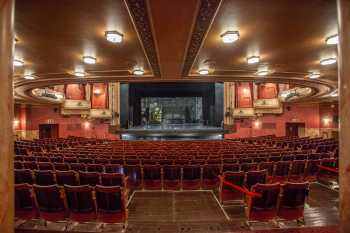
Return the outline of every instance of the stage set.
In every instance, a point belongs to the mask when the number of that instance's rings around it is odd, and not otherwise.
[[[125,83],[120,85],[120,105],[122,106],[120,114],[120,128],[112,128],[113,133],[120,134],[123,140],[142,140],[147,139],[156,140],[167,139],[165,140],[178,139],[222,139],[225,132],[223,125],[223,103],[224,99],[223,92],[223,83],[218,82],[204,83],[168,83]]]

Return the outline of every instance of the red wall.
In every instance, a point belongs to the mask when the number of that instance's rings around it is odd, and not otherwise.
[[[246,119],[242,124],[239,119],[236,122],[237,132],[235,133],[225,135],[225,139],[226,138],[250,137],[268,135],[285,136],[286,131],[285,128],[285,122],[300,122],[305,123],[305,128],[320,128],[320,121],[319,106],[318,104],[308,105],[295,104],[293,105],[286,105],[284,108],[284,113],[280,115],[265,115],[257,119],[259,123],[255,125],[255,121],[250,120]],[[273,125],[276,126],[272,128],[268,127],[264,127],[267,125],[271,126]]]
[[[320,127],[323,128],[338,128],[338,122],[339,116],[338,107],[339,107],[337,103],[321,103],[319,109],[320,107]]]
[[[67,99],[78,100],[84,100],[85,98],[85,85],[81,84],[69,84],[65,86],[65,95]]]
[[[74,136],[92,138],[101,138],[118,139],[118,136],[113,134],[108,133],[109,123],[104,123],[97,120],[91,121],[90,120],[88,126],[85,122],[89,122],[83,119],[79,116],[73,116],[65,117],[59,114],[60,111],[58,107],[31,106],[29,112],[27,116],[27,130],[39,130],[39,124],[49,124],[47,123],[55,124],[59,124],[59,137],[63,137]]]
[[[273,83],[266,83],[264,84],[259,84],[258,87],[258,98],[267,99],[269,99],[276,98],[278,94],[277,88],[277,84]]]
[[[248,108],[252,107],[253,103],[252,102],[252,87],[251,83],[237,83],[236,86],[236,107],[241,108]]]
[[[103,109],[107,108],[108,103],[107,100],[108,91],[107,90],[107,85],[104,83],[96,83],[92,85],[91,102],[91,107],[94,109]]]

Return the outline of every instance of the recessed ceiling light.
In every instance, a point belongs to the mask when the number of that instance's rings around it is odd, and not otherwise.
[[[91,56],[83,56],[83,62],[87,64],[96,64],[96,58]]]
[[[260,57],[258,56],[252,56],[248,58],[247,59],[247,63],[250,64],[254,64],[259,62],[260,61]]]
[[[120,33],[116,31],[105,31],[105,35],[107,40],[113,43],[121,43],[123,39],[123,35]]]
[[[134,76],[135,75],[140,76],[144,74],[144,70],[139,68],[135,69],[133,71]]]
[[[17,67],[20,67],[24,66],[24,61],[23,61],[16,59],[13,61],[13,65]]]
[[[339,40],[339,38],[338,34],[334,35],[333,35],[327,38],[326,39],[326,44],[330,45],[334,45],[338,44]]]
[[[26,75],[25,74],[23,78],[27,80],[34,80],[35,78],[36,77],[30,74]]]
[[[333,64],[337,62],[337,59],[335,58],[328,58],[326,59],[322,59],[320,62],[321,65],[329,65]]]
[[[85,76],[85,72],[79,71],[75,71],[74,74],[75,76],[80,77],[84,77]]]
[[[269,74],[270,73],[266,70],[260,70],[262,71],[258,71],[256,74],[259,76],[265,76]]]
[[[201,69],[197,72],[201,75],[208,75],[209,74],[209,70],[207,69]]]
[[[320,74],[318,73],[311,73],[309,76],[310,79],[316,79],[320,77]]]
[[[236,41],[240,38],[239,32],[237,31],[229,31],[225,32],[225,33],[221,35],[222,41],[225,43],[232,43]]]

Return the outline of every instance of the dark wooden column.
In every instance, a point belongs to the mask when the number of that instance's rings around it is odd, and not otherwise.
[[[14,4],[12,0],[0,0],[0,79],[0,147],[0,226],[0,233],[14,233],[14,190],[13,167],[13,130],[12,126],[13,116],[13,94],[12,85],[13,38],[14,31],[13,26],[13,16]]]
[[[340,102],[339,106],[340,116],[340,163],[339,167],[340,171],[339,175],[340,189],[340,232],[343,233],[350,233],[350,145],[349,141],[350,137],[350,0],[337,0],[338,16],[338,23],[339,29],[338,29],[340,38],[338,48],[338,76],[339,82]]]

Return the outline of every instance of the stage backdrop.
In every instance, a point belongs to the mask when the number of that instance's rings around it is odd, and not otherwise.
[[[120,89],[120,121],[122,129],[131,126],[137,126],[142,125],[146,121],[152,124],[167,123],[196,123],[212,126],[221,127],[223,119],[223,83],[218,82],[214,83],[197,83],[187,82],[179,83],[122,83]]]

